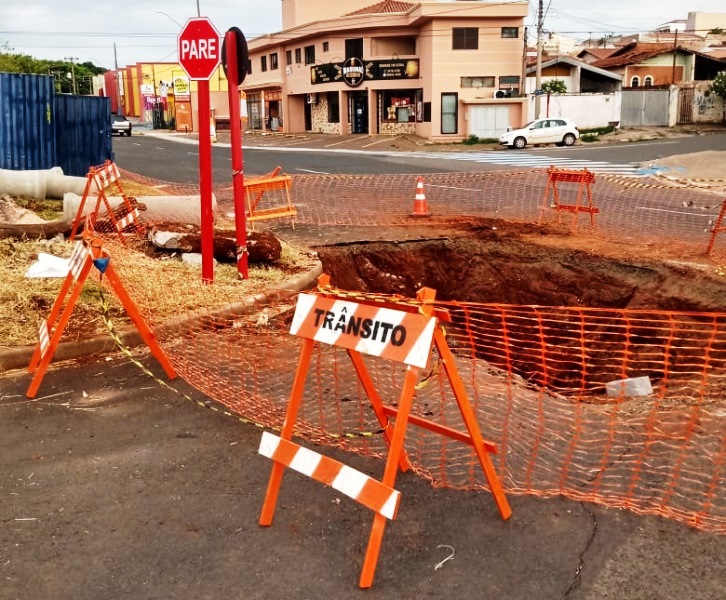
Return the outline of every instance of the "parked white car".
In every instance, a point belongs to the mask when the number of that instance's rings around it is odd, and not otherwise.
[[[522,149],[528,145],[546,144],[553,143],[559,146],[572,146],[580,136],[579,130],[572,121],[562,118],[546,118],[533,120],[522,128],[508,131],[500,137],[499,143],[511,148]]]

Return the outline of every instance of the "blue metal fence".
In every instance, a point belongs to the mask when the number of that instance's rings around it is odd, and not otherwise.
[[[57,149],[57,163],[66,175],[85,176],[90,168],[114,159],[111,136],[111,103],[109,98],[88,96],[55,95],[55,134]]]
[[[53,76],[6,73],[0,73],[0,168],[14,170],[48,169],[60,165],[65,175],[86,176],[90,167],[99,165],[114,158],[111,137],[111,105],[109,97],[54,95]]]
[[[14,170],[48,169],[56,165],[56,140],[53,120],[54,102],[53,79],[47,76],[39,75],[0,73],[0,168]]]

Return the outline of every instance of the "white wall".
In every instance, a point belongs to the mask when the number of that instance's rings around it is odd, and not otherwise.
[[[607,126],[612,122],[620,122],[621,100],[621,92],[616,92],[611,94],[553,94],[541,96],[540,113],[540,118],[553,117],[563,117],[572,120],[580,130]],[[530,121],[534,119],[535,107],[534,97],[530,97],[528,116]]]

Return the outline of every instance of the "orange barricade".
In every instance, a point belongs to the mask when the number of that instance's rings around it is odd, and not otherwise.
[[[723,231],[726,231],[726,228],[722,224],[724,216],[726,213],[726,197],[722,203],[719,213],[714,222],[709,241],[707,248],[707,255],[711,255],[718,234]]]
[[[97,221],[102,202],[106,209],[106,214],[119,238],[123,242],[122,232],[127,228],[133,226],[138,233],[143,234],[144,228],[139,221],[139,208],[135,198],[127,197],[120,182],[120,172],[116,164],[111,161],[107,161],[102,166],[91,168],[87,176],[87,181],[82,198],[72,225],[70,239],[74,240],[84,216],[84,208],[89,197],[96,193],[96,204],[89,214],[90,218],[86,220],[86,224],[94,228]],[[116,208],[112,208],[105,192],[111,185],[115,185],[115,190],[123,199],[122,205]]]
[[[281,167],[278,166],[275,170],[263,176],[246,178],[245,183],[247,202],[247,220],[251,222],[259,220],[290,216],[292,225],[294,229],[294,217],[298,214],[292,203],[290,193],[292,178],[288,175],[280,175]],[[271,206],[259,207],[266,204]]]
[[[490,456],[497,449],[494,444],[484,440],[440,323],[450,319],[447,311],[434,309],[435,292],[428,288],[421,288],[414,303],[349,301],[345,292],[331,289],[327,274],[319,278],[320,293],[300,294],[291,326],[291,333],[304,339],[280,438],[264,433],[259,452],[274,462],[259,522],[264,526],[271,525],[284,468],[290,467],[346,494],[375,512],[359,585],[364,589],[372,585],[386,521],[396,517],[400,493],[393,488],[398,470],[406,471],[412,467],[403,445],[408,422],[433,432],[469,444],[473,447],[502,519],[511,517],[511,510]],[[381,482],[341,464],[297,445],[291,440],[302,401],[303,392],[316,341],[346,349],[360,384],[365,391],[388,445],[388,454]],[[468,433],[458,431],[436,422],[411,414],[420,369],[426,367],[434,345],[439,355]],[[362,353],[406,364],[406,372],[397,404],[384,404],[362,357]]]
[[[35,374],[25,395],[31,399],[35,396],[70,318],[92,266],[96,266],[109,283],[145,342],[164,369],[168,377],[173,380],[176,376],[175,370],[158,344],[153,334],[125,289],[110,263],[110,255],[103,250],[101,240],[89,233],[84,233],[83,240],[77,241],[69,261],[69,272],[47,319],[42,321],[39,328],[39,341],[34,351],[29,367],[29,373]]]
[[[540,210],[539,223],[541,224],[544,213],[547,208],[551,208],[557,212],[558,224],[560,220],[560,212],[564,211],[573,213],[572,227],[573,231],[577,226],[579,212],[590,213],[591,226],[595,227],[594,216],[600,210],[593,205],[591,185],[595,180],[594,174],[586,169],[580,171],[559,169],[551,166],[548,170],[548,180]],[[557,186],[558,182],[565,183],[578,183],[574,204],[566,204],[561,201],[560,192]],[[583,203],[583,191],[587,196],[587,204]],[[553,196],[550,201],[550,192]]]

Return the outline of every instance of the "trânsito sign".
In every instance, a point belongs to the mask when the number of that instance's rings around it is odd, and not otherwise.
[[[292,334],[363,353],[384,358],[422,368],[426,367],[437,322],[435,317],[384,308],[310,294],[299,294],[291,329]]]

